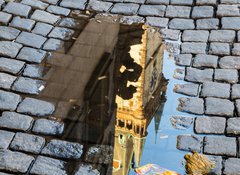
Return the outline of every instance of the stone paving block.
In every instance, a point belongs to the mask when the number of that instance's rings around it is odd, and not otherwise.
[[[12,150],[18,151],[22,151],[37,154],[39,154],[42,149],[43,148],[45,143],[45,139],[42,137],[29,134],[17,132],[10,146]]]
[[[196,133],[199,134],[224,134],[225,130],[226,122],[226,118],[220,117],[197,117],[195,120],[195,126],[194,128]]]
[[[32,126],[33,121],[34,121],[32,117],[25,115],[19,114],[15,112],[3,112],[1,117],[0,118],[0,127],[10,129],[22,131],[28,131]]]
[[[231,30],[212,30],[210,34],[209,41],[214,42],[228,42],[232,43],[235,39],[236,35],[236,32]]]
[[[206,69],[202,70],[194,68],[188,67],[187,66],[185,78],[186,81],[195,82],[199,82],[212,81],[213,73],[213,69]]]
[[[65,169],[66,165],[66,162],[64,161],[59,160],[42,156],[38,156],[30,172],[31,174],[35,174],[56,175],[67,175],[67,173]]]
[[[240,16],[240,14],[239,10],[238,5],[227,5],[219,4],[218,7],[217,12],[217,16],[221,17],[234,16]]]
[[[166,10],[166,15],[165,15],[166,17],[177,18],[189,18],[190,16],[191,11],[191,7],[185,6],[168,6]]]
[[[132,15],[137,14],[139,7],[139,5],[138,4],[130,3],[116,3],[113,7],[111,11],[111,13],[123,14],[128,15]]]
[[[62,3],[61,1],[60,6],[62,6],[68,8],[83,10],[85,9],[85,5],[87,2],[87,0],[80,0],[82,1],[76,0],[62,0]]]
[[[20,103],[22,99],[20,95],[13,93],[0,90],[0,110],[7,110],[14,111],[17,107],[19,103]]]
[[[17,57],[17,59],[23,60],[25,61],[37,63],[41,63],[44,58],[46,57],[46,51],[35,49],[28,47],[24,47],[20,52]]]
[[[224,56],[226,57],[222,57],[219,62],[219,64],[220,68],[235,69],[240,69],[240,57],[238,56]]]
[[[32,8],[44,10],[48,7],[48,4],[43,2],[39,0],[22,0],[21,3],[24,4],[31,6]]]
[[[82,29],[85,24],[86,26],[86,22],[84,21],[77,20],[73,18],[63,18],[58,25],[58,26],[63,27],[74,29]]]
[[[236,158],[230,158],[226,159],[223,163],[224,169],[223,168],[223,173],[227,175],[240,175],[240,159]]]
[[[234,99],[240,99],[240,84],[234,84],[232,85],[231,98]]]
[[[196,5],[216,5],[217,0],[196,0]]]
[[[162,5],[141,5],[141,6],[138,13],[140,14],[138,15],[147,16],[158,16],[163,17],[165,13],[166,9],[166,6]]]
[[[42,22],[47,23],[54,25],[55,24],[60,20],[60,16],[55,15],[45,11],[40,10],[36,10],[31,17],[31,19]]]
[[[222,175],[223,164],[222,166],[222,164],[223,160],[221,156],[217,156],[207,155],[207,156],[211,161],[215,163],[215,168],[213,170],[212,169],[210,173],[216,175]]]
[[[47,9],[48,12],[58,15],[68,16],[70,14],[71,10],[66,8],[61,7],[52,5],[50,5]]]
[[[28,31],[31,31],[34,25],[35,25],[35,21],[34,20],[22,18],[17,16],[18,17],[14,17],[10,24],[10,26],[20,29]]]
[[[218,29],[219,25],[219,19],[215,18],[210,18],[206,19],[200,19],[196,20],[196,28],[199,29],[210,29],[208,30],[213,29]]]
[[[0,39],[11,40],[12,40],[16,39],[20,32],[20,31],[16,29],[11,27],[1,26],[0,27]]]
[[[171,20],[169,24],[169,28],[172,29],[185,30],[194,29],[195,27],[194,21],[191,19],[183,19],[175,18]]]
[[[72,159],[80,159],[81,156],[83,152],[83,147],[81,144],[77,143],[70,142],[59,140],[51,140],[44,148],[41,153],[45,155],[51,156],[59,158]]]
[[[240,116],[240,100],[236,100],[236,107],[238,116]]]
[[[196,55],[196,56],[193,61],[193,67],[209,67],[216,68],[218,65],[218,56],[210,55],[203,54],[200,54]]]
[[[47,36],[53,28],[53,26],[45,23],[39,22],[35,25],[35,26],[33,30],[32,31],[33,33],[38,34],[43,36]]]
[[[237,41],[240,42],[240,31],[238,31],[237,34]]]
[[[113,158],[113,147],[108,145],[94,145],[96,146],[91,146],[87,151],[85,158],[85,161],[90,163],[107,164],[111,163]]]
[[[52,120],[43,119],[39,119],[35,121],[33,129],[33,132],[36,133],[47,135],[61,135],[63,133],[64,129],[64,123]]]
[[[234,135],[239,136],[240,134],[240,118],[230,118],[227,120],[227,124],[226,133],[230,135]]]
[[[48,39],[42,36],[31,33],[26,32],[22,32],[18,37],[16,40],[18,42],[27,46],[29,46],[37,48],[41,48],[41,47],[45,42]]]
[[[0,11],[0,23],[7,25],[10,21],[12,17],[12,15],[4,12]]]
[[[204,103],[203,99],[199,98],[180,98],[178,99],[179,101],[178,110],[182,112],[184,112],[196,114],[203,114],[204,112]]]
[[[4,149],[0,149],[0,158],[1,156],[0,163],[0,170],[2,170],[19,173],[27,173],[28,170],[31,164],[34,160],[34,157],[18,152],[13,152],[9,150]]]
[[[224,98],[228,99],[230,96],[230,84],[223,83],[211,82],[204,82],[202,86],[201,97],[211,97]]]
[[[194,42],[184,42],[183,44],[182,42],[181,49],[181,53],[186,54],[184,53],[189,54],[205,54],[206,52],[207,45],[206,43]]]
[[[171,0],[147,0],[146,3],[147,4],[159,4],[168,5],[170,1]]]
[[[123,24],[129,25],[136,24],[143,24],[145,22],[145,18],[143,17],[138,16],[134,15],[136,16],[122,16],[120,20],[120,23]],[[154,18],[156,17],[152,17],[150,18]]]
[[[32,64],[27,64],[25,70],[24,68],[23,76],[34,78],[42,78],[44,74],[44,67],[38,65]]]
[[[193,18],[210,18],[214,16],[214,8],[211,6],[195,6],[194,8],[193,6],[192,17]]]
[[[190,96],[198,96],[199,89],[199,85],[197,84],[178,84],[174,86],[174,92]]]
[[[82,174],[87,175],[100,175],[100,172],[96,169],[93,168],[92,165],[81,164],[77,169],[74,174],[75,175],[84,175]]]
[[[110,10],[110,9],[113,5],[113,3],[111,2],[107,2],[96,0],[90,0],[88,4],[87,9],[99,12],[106,12]]]
[[[37,80],[29,78],[23,77],[19,77],[14,83],[12,89],[13,90],[24,93],[29,94],[34,94],[36,95],[40,93],[44,87],[44,82],[40,80]]]
[[[22,47],[22,44],[17,43],[8,41],[0,41],[0,56],[5,56],[9,57],[14,58],[16,57],[19,51]]]
[[[214,80],[220,81],[222,82],[233,83],[237,83],[238,81],[238,71],[234,69],[215,69]]]
[[[203,138],[198,136],[192,135],[178,135],[177,138],[177,149],[185,151],[194,151],[201,152],[202,148],[202,146]]]
[[[194,119],[193,117],[181,116],[172,116],[170,119],[172,127],[175,129],[181,130],[185,130],[191,127],[193,123],[193,119]]]
[[[128,3],[128,2],[140,4],[144,4],[146,0],[123,0],[123,3]],[[118,1],[119,0],[117,0],[117,1]]]
[[[232,50],[232,55],[236,56],[240,56],[240,43],[234,43]]]
[[[51,4],[55,5],[60,1],[58,0],[41,0],[41,1]]]
[[[237,151],[237,147],[236,138],[232,138],[223,136],[219,137],[207,136],[204,139],[204,151],[202,151],[206,154],[214,155],[229,156],[236,156]]]
[[[177,65],[184,66],[190,66],[192,61],[192,55],[190,54],[179,54],[175,56],[175,60]]]
[[[221,0],[221,3],[224,4],[236,4],[240,2],[239,0]]]
[[[180,31],[180,30],[165,29],[161,29],[160,32],[163,39],[167,39],[177,41],[179,39]]]
[[[178,68],[174,70],[174,73],[173,78],[180,80],[183,80],[184,78],[185,73],[185,69],[182,69]]]
[[[222,29],[239,30],[240,28],[240,17],[223,17],[221,21],[222,25]]]
[[[7,89],[9,90],[16,79],[18,77],[13,76],[9,74],[4,73],[0,73],[0,88]]]
[[[44,116],[51,115],[54,111],[55,110],[55,106],[51,103],[44,101],[31,98],[25,98],[22,103],[18,106],[17,112],[28,114],[36,116]]]
[[[31,7],[23,4],[22,3],[10,2],[6,5],[6,6],[3,11],[16,15],[23,16],[23,17],[27,17],[31,11]]]
[[[209,97],[207,99],[206,97],[205,103],[206,109],[205,114],[212,115],[216,115],[229,117],[233,117],[234,113],[234,103],[229,100],[225,99],[222,99]]]
[[[200,30],[185,30],[183,33],[182,37],[182,41],[197,42],[206,42],[208,41],[209,33],[208,31]]]
[[[147,24],[154,27],[166,28],[168,25],[169,20],[168,18],[154,17],[146,17],[146,24]]]
[[[11,142],[15,134],[14,132],[4,131],[5,130],[0,130],[0,149],[7,149]]]
[[[193,4],[193,0],[170,0],[171,4],[180,5],[192,5]]]
[[[218,43],[214,42],[210,44],[209,52],[210,54],[219,55],[230,55],[230,45],[227,43]]]
[[[48,39],[44,45],[43,49],[46,50],[50,51],[54,51],[61,50],[63,48],[64,44],[64,43],[63,41],[58,39],[51,38],[49,39]]]
[[[74,30],[73,30],[66,28],[59,27],[55,27],[48,36],[48,37],[60,39],[65,40],[70,40],[74,33]]]
[[[13,174],[9,174],[0,172],[0,175],[11,175]]]

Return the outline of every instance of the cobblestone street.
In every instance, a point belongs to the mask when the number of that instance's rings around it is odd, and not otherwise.
[[[66,166],[68,160],[76,160],[81,158],[84,150],[88,153],[85,159],[90,165],[80,165],[73,171],[75,175],[96,175],[101,173],[91,166],[95,163],[94,155],[103,155],[103,164],[109,164],[113,155],[109,154],[114,149],[110,146],[93,146],[88,149],[83,144],[59,139],[65,128],[65,123],[57,118],[56,109],[58,104],[51,102],[40,93],[48,82],[47,78],[42,80],[43,68],[51,61],[48,57],[58,50],[58,55],[62,54],[60,50],[71,44],[81,29],[82,21],[75,20],[75,16],[88,19],[99,13],[115,15],[121,15],[120,23],[129,25],[145,23],[159,29],[161,36],[166,43],[176,42],[181,43],[178,47],[180,54],[174,54],[175,62],[183,73],[182,84],[176,84],[173,91],[185,96],[180,98],[177,110],[194,115],[193,125],[195,134],[189,135],[178,135],[176,142],[177,149],[184,151],[197,151],[207,155],[217,163],[217,168],[214,170],[215,174],[236,175],[240,174],[240,117],[240,86],[239,81],[240,59],[240,0],[235,0],[0,0],[0,110],[2,111],[0,119],[0,175],[11,174],[32,174],[63,175],[68,174]],[[65,81],[63,73],[61,78]],[[89,67],[91,62],[86,62]],[[60,64],[66,64],[63,60]]]

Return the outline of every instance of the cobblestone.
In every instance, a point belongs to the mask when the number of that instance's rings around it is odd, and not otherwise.
[[[185,80],[192,82],[199,82],[212,81],[213,77],[213,69],[206,69],[202,70],[194,68],[192,68],[188,67],[186,70]]]
[[[193,63],[193,67],[197,67],[198,68],[202,67],[207,68],[207,67],[212,68],[216,68],[218,65],[218,56],[210,55],[202,54],[198,54],[194,59]]]
[[[198,96],[199,89],[199,85],[197,84],[178,84],[174,86],[174,90],[177,94],[178,93],[190,96],[196,96],[194,97]]]
[[[62,0],[62,2],[60,4],[61,6],[69,8],[83,10],[85,9],[85,5],[87,1],[88,0],[81,0],[79,3],[79,0]]]
[[[185,30],[194,29],[195,27],[194,21],[191,19],[181,19],[175,18],[171,20],[169,24],[169,28],[172,29]]]
[[[20,44],[8,41],[0,41],[0,56],[5,56],[9,57],[14,58],[16,57],[19,51],[22,47],[22,44]]]
[[[223,172],[224,174],[233,175],[239,175],[240,169],[240,159],[236,158],[230,158],[223,162],[224,166]]]
[[[202,86],[201,96],[204,97],[211,97],[224,98],[228,99],[230,96],[230,84],[223,83],[209,82],[204,82]]]
[[[214,80],[220,81],[222,82],[233,83],[237,83],[238,81],[238,71],[234,69],[215,69]]]
[[[193,117],[181,116],[172,116],[170,120],[173,127],[173,128],[181,130],[185,130],[191,127],[193,123]]]
[[[1,26],[0,27],[0,37],[1,39],[12,40],[16,39],[20,32],[20,31],[11,27]]]
[[[28,16],[31,10],[31,7],[20,3],[13,2],[9,2],[6,6],[3,11],[7,12],[12,14],[21,16],[26,17]]]
[[[42,156],[38,156],[30,172],[32,174],[37,174],[54,175],[67,175],[67,173],[65,169],[66,163],[66,162],[59,160]]]
[[[136,14],[139,8],[139,5],[138,4],[130,3],[116,3],[113,7],[111,11],[111,13],[123,14],[128,15],[132,15]]]
[[[182,66],[190,66],[192,61],[192,55],[190,54],[178,54],[180,55],[176,55],[175,58],[176,64]]]
[[[204,153],[213,155],[230,156],[236,156],[237,150],[236,138],[232,138],[221,136],[223,137],[219,137],[207,136],[204,140]]]
[[[69,9],[57,6],[54,6],[52,5],[48,7],[47,10],[48,12],[58,15],[68,16],[71,11],[70,9],[69,11]]]
[[[0,130],[0,149],[7,149],[11,142],[15,134],[14,132],[10,132],[2,130]]]
[[[240,117],[240,100],[236,100],[236,107],[238,116]]]
[[[182,37],[182,41],[197,42],[206,42],[208,41],[209,33],[208,31],[200,30],[185,30],[183,33]]]
[[[191,113],[196,114],[203,114],[204,112],[204,103],[203,99],[199,98],[179,98],[179,102],[178,109],[179,111]]]
[[[32,64],[27,64],[25,69],[24,70],[23,75],[27,77],[36,78],[42,78],[44,74],[44,67],[38,65]]]
[[[143,24],[145,22],[145,18],[144,17],[136,16],[123,16],[122,18],[121,16],[120,23],[123,24],[131,25],[134,24]],[[153,17],[148,17],[151,18],[155,18]]]
[[[240,119],[238,118],[231,118],[227,120],[227,124],[226,133],[230,135],[238,135],[236,136],[240,135]]]
[[[10,26],[20,29],[28,31],[31,31],[34,25],[35,25],[35,21],[34,20],[22,18],[17,16],[18,17],[14,17],[10,24]]]
[[[185,53],[189,54],[187,53],[198,54],[205,54],[206,52],[206,47],[207,47],[206,43],[190,42],[184,42],[183,44],[182,42],[181,49],[181,53]]]
[[[180,30],[165,29],[161,29],[161,31],[160,32],[163,38],[163,39],[167,39],[177,41],[179,39],[180,31]]]
[[[43,147],[45,143],[45,139],[42,137],[28,134],[24,133],[16,133],[16,134],[10,146],[11,148],[12,149],[18,151],[23,151],[36,154],[40,153],[40,152]]]
[[[33,8],[44,10],[48,7],[48,4],[40,1],[41,0],[24,0],[20,2],[23,4],[25,4],[31,6]]]
[[[222,57],[219,62],[219,64],[220,68],[235,69],[240,69],[240,57],[236,56],[224,56],[226,57]]]
[[[199,29],[210,29],[208,30],[213,29],[218,29],[219,25],[219,19],[215,18],[211,18],[207,19],[198,19],[196,22],[196,28]]]
[[[240,43],[234,43],[234,45],[232,51],[232,55],[239,56],[240,56]]]
[[[195,6],[193,9],[192,14],[192,18],[209,18],[213,17],[214,13],[214,8],[211,6]]]
[[[166,15],[164,16],[168,17],[173,18],[175,17],[180,18],[189,18],[190,16],[191,11],[191,7],[183,6],[168,6],[166,10]]]
[[[222,20],[222,29],[239,30],[240,28],[240,17],[223,17]]]
[[[17,77],[4,73],[0,73],[0,88],[7,89],[9,90],[16,79]]]
[[[222,117],[197,117],[195,121],[195,132],[199,134],[224,134],[225,131],[226,119]]]
[[[166,6],[162,5],[141,5],[141,6],[138,13],[141,15],[146,16],[158,16],[163,17],[165,13],[166,9]]]
[[[83,150],[82,151],[83,147],[81,144],[58,140],[51,140],[47,145],[42,151],[41,153],[45,155],[47,155],[59,158],[74,159],[79,159],[81,157]]]
[[[221,116],[232,117],[234,113],[234,105],[231,101],[226,99],[222,99],[209,97],[207,98],[206,99],[206,109],[205,113],[209,115],[217,115]]]
[[[100,172],[96,169],[94,169],[91,165],[87,165],[81,164],[78,168],[78,169],[74,175],[84,175],[82,174],[87,175],[100,175]]]
[[[219,55],[224,55],[222,56],[226,55],[229,55],[230,53],[230,47],[228,43],[211,43],[210,46],[209,52],[210,54]]]
[[[176,0],[170,0],[171,2],[171,4],[180,5],[192,5],[193,4],[193,0],[180,0],[182,1]]]
[[[149,4],[159,4],[168,5],[170,0],[147,0],[146,3]]]
[[[31,129],[33,122],[34,121],[32,117],[25,115],[19,114],[15,112],[3,112],[1,117],[0,118],[0,127],[9,129],[23,131],[27,131]]]
[[[180,135],[178,136],[177,137],[177,149],[185,151],[194,151],[201,152],[203,139],[201,138],[203,137],[199,137],[194,135],[188,136],[190,135]]]
[[[37,63],[41,63],[42,61],[46,56],[46,52],[42,50],[39,50],[27,47],[24,47],[20,52],[18,56],[17,55],[17,59],[23,60],[25,61]]]
[[[12,15],[4,12],[0,11],[0,23],[7,25],[10,21],[12,17]]]
[[[18,42],[27,46],[29,46],[37,48],[41,48],[44,43],[47,39],[45,37],[31,33],[26,32],[22,32],[18,37],[16,40]]]
[[[33,132],[46,135],[61,135],[63,133],[64,129],[64,123],[61,123],[53,120],[41,119],[37,119],[35,123],[33,128]]]
[[[50,33],[53,28],[53,26],[45,23],[39,22],[35,25],[35,26],[32,32],[36,34],[43,35],[41,36],[46,36]]]
[[[163,28],[167,27],[169,20],[168,18],[153,17],[146,17],[146,24],[150,25],[151,26]]]
[[[54,15],[50,13],[40,10],[36,10],[31,17],[31,19],[38,21],[47,23],[52,24],[56,24],[60,19],[60,17],[56,15]]]
[[[240,14],[239,10],[238,5],[226,5],[220,4],[219,6],[218,4],[217,15],[217,16],[221,17],[234,16],[240,16]]]
[[[214,42],[230,42],[230,43],[234,41],[236,36],[236,32],[231,30],[212,30],[210,34],[209,41]]]
[[[43,49],[46,50],[51,51],[55,51],[60,50],[63,46],[64,44],[62,40],[50,38],[51,39],[48,39],[46,43],[44,45]]]
[[[54,112],[55,108],[53,104],[48,102],[31,98],[25,98],[19,106],[17,110],[17,112],[23,113],[36,116],[45,116],[50,115]]]
[[[21,102],[22,98],[21,99],[20,95],[13,93],[0,90],[0,110],[7,110],[14,111],[17,107],[17,105]]]
[[[232,99],[236,99],[240,98],[240,84],[233,84],[232,87],[231,97]]]
[[[74,31],[70,29],[59,27],[55,27],[48,36],[54,38],[65,40],[70,40],[71,38],[74,33]]]
[[[196,0],[196,4],[199,5],[215,5],[217,0]]]

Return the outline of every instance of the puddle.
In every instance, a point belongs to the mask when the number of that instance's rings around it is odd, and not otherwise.
[[[180,84],[183,82],[174,78],[175,63],[164,48],[160,35],[155,29],[136,25],[128,26],[120,25],[118,17],[96,17],[98,18],[88,21],[80,19],[80,26],[76,36],[70,41],[65,43],[42,64],[44,70],[41,69],[41,77],[46,83],[41,90],[40,98],[52,102],[56,105],[56,110],[53,116],[50,117],[65,123],[65,128],[63,136],[59,139],[82,143],[84,148],[82,158],[78,161],[69,161],[68,171],[71,175],[77,166],[82,163],[90,164],[99,169],[102,174],[113,174],[118,175],[135,174],[131,168],[151,163],[157,164],[161,166],[178,172],[184,174],[182,162],[185,153],[176,149],[176,136],[180,134],[188,134],[192,133],[192,128],[184,130],[177,130],[173,128],[170,120],[172,116],[187,116],[176,110],[178,103],[177,99],[181,96],[173,92],[174,84]]]

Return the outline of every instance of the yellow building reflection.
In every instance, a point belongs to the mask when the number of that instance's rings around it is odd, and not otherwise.
[[[161,38],[159,32],[152,28],[143,26],[144,30],[140,37],[128,32],[127,34],[123,32],[121,37],[127,36],[129,42],[119,46],[123,50],[129,49],[128,55],[122,55],[117,61],[119,70],[117,74],[117,84],[118,86],[116,99],[117,107],[117,111],[115,129],[114,151],[113,166],[113,175],[128,175],[130,167],[138,167],[140,164],[145,142],[147,135],[147,128],[153,118],[154,114],[159,106],[166,90],[166,82],[162,75],[163,47]],[[158,128],[160,121],[159,116],[156,121],[156,129]]]

